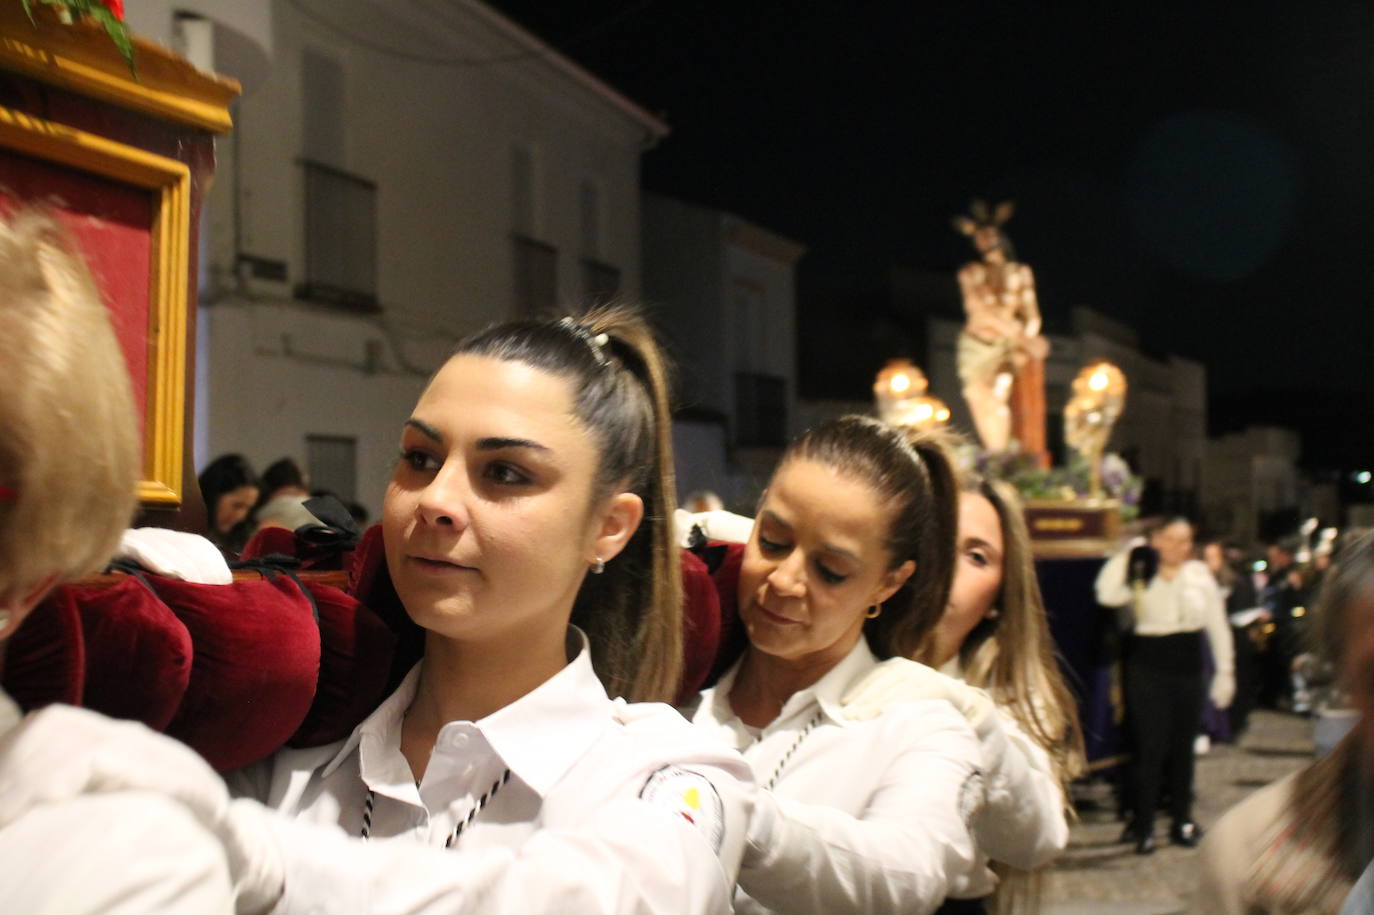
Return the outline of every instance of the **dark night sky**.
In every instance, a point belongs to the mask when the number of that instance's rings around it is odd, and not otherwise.
[[[803,311],[826,308],[836,295],[878,288],[890,264],[951,273],[971,252],[948,222],[974,196],[1016,199],[1019,212],[1008,228],[1022,259],[1034,267],[1047,320],[1064,322],[1072,305],[1086,304],[1137,327],[1149,349],[1197,358],[1208,366],[1214,427],[1266,418],[1301,425],[1309,463],[1354,465],[1374,452],[1365,406],[1374,407],[1374,380],[1364,349],[1374,337],[1370,244],[1374,225],[1374,3],[1106,5],[999,3],[681,2],[496,0],[494,5],[670,123],[674,133],[643,158],[646,188],[733,211],[810,246],[799,275]],[[1342,417],[1358,429],[1340,432]]]

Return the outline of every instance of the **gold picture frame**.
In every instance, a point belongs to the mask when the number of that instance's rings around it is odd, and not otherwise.
[[[182,503],[187,326],[191,193],[191,174],[187,164],[87,132],[0,106],[0,148],[144,190],[153,196],[147,306],[147,343],[148,349],[144,433],[144,466],[137,493],[144,507],[175,508]]]

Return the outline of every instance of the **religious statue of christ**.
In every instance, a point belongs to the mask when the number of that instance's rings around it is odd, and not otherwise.
[[[1050,347],[1041,332],[1041,320],[1031,267],[1016,261],[1011,244],[1001,227],[1013,214],[1013,204],[1008,201],[991,210],[983,200],[975,200],[969,216],[955,217],[955,229],[970,237],[981,259],[964,265],[957,273],[967,320],[957,343],[957,369],[976,430],[984,448],[990,451],[1006,451],[1014,442],[1041,465],[1046,467],[1043,363]]]

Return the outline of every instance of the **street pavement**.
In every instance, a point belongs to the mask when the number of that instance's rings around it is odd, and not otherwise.
[[[1100,781],[1076,787],[1075,799],[1079,807],[1080,821],[1072,827],[1069,850],[1047,870],[1043,886],[1043,911],[1049,915],[1085,915],[1108,912],[1117,915],[1163,915],[1187,911],[1199,879],[1198,851],[1169,845],[1167,837],[1168,817],[1162,812],[1155,823],[1159,851],[1149,856],[1134,855],[1133,846],[1119,842],[1122,827],[1110,786]],[[1195,784],[1194,818],[1204,828],[1216,822],[1225,811],[1257,789],[1306,765],[1312,758],[1312,722],[1290,714],[1260,710],[1252,715],[1250,729],[1238,745],[1215,745],[1207,755],[1198,757]]]

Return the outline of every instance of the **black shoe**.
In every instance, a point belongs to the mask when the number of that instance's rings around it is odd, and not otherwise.
[[[1134,852],[1138,855],[1148,855],[1153,854],[1156,850],[1156,843],[1153,836],[1148,834],[1137,837]]]
[[[1124,843],[1131,843],[1136,841],[1138,837],[1136,824],[1134,819],[1129,819],[1125,824],[1119,842]]]
[[[1173,824],[1170,830],[1170,840],[1172,844],[1187,847],[1197,847],[1203,835],[1203,831],[1194,821]]]

